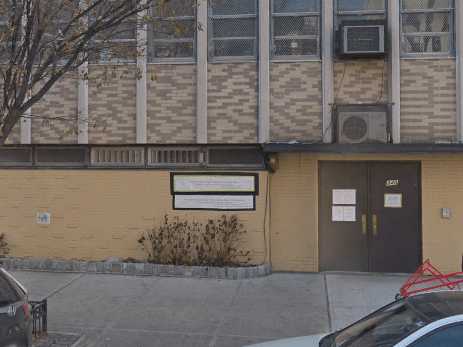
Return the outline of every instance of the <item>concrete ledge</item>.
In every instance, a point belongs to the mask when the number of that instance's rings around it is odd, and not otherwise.
[[[190,266],[162,265],[147,263],[129,263],[114,261],[72,261],[56,260],[37,258],[8,258],[0,259],[0,265],[7,270],[44,271],[51,272],[90,273],[142,276],[178,277],[191,278],[203,278],[218,279],[237,280],[263,277],[271,274],[271,266],[267,264],[245,267],[222,267]]]

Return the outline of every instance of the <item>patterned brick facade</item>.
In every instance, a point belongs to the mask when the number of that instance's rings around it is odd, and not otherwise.
[[[303,63],[271,63],[271,115],[270,119],[271,141],[276,142],[286,142],[294,140],[305,142],[312,142],[321,140],[322,136],[322,96],[321,73],[321,62],[305,62]]]
[[[209,64],[208,87],[208,139],[210,143],[257,143],[257,112],[258,98],[257,67],[256,63],[228,63],[226,64]]]
[[[335,84],[334,89],[334,93],[335,103],[340,104],[365,103],[370,103],[387,102],[388,98],[388,69],[387,64],[384,60],[378,59],[358,59],[360,60],[339,61],[335,62],[334,67]]]
[[[150,65],[148,68],[148,87],[147,85],[148,112],[147,131],[149,143],[195,143],[196,129],[196,65]]]
[[[99,65],[89,67],[89,142],[95,144],[128,144],[136,142],[136,87],[137,69],[135,65],[107,66]]]
[[[457,133],[456,124],[456,98],[455,61],[451,59],[407,60],[401,61],[401,142],[451,142],[456,140]]]
[[[31,129],[32,142],[38,144],[73,144],[77,142],[78,123],[77,125],[78,83],[77,76],[73,75],[69,75],[57,82],[43,98],[36,104],[32,108],[32,131]]]

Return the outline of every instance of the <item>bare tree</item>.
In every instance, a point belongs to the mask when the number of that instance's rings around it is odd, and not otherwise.
[[[103,55],[111,54],[120,57],[122,51],[136,53],[136,47],[128,47],[123,44],[124,40],[113,40],[128,35],[134,35],[140,14],[149,7],[152,0],[0,0],[0,90],[2,94],[0,101],[0,144],[4,143],[14,126],[28,109],[42,99],[47,92],[67,73],[74,71],[86,61],[98,60]],[[170,0],[161,0],[162,3]]]

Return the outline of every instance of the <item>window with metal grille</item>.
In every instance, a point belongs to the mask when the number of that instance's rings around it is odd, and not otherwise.
[[[402,55],[407,56],[420,55],[454,55],[455,51],[454,46],[454,0],[401,0],[401,41]]]
[[[9,22],[11,15],[11,11],[10,13],[12,7],[9,0],[0,0],[0,63],[6,63],[9,59],[11,55],[11,43],[12,45],[11,36],[12,36],[11,29]]]
[[[273,0],[272,9],[272,52],[274,58],[296,58],[319,57],[320,51],[320,9],[321,5],[320,0]]]
[[[125,20],[114,28],[100,32],[96,36],[89,53],[89,60],[93,63],[132,63],[136,62],[137,56],[137,16],[134,16]],[[101,17],[101,13],[97,12],[111,10],[111,1],[109,1],[107,6],[100,6],[95,11],[90,14],[89,19],[90,23],[97,20]],[[114,6],[118,6],[116,2]]]
[[[336,28],[338,29],[340,24],[344,21],[365,20],[386,20],[386,0],[336,0],[336,13],[335,20]]]
[[[210,23],[209,36],[209,56],[213,59],[217,60],[231,58],[242,58],[255,59],[257,56],[258,47],[257,40],[258,27],[257,18],[257,13],[258,7],[257,0],[211,0],[209,12]]]
[[[152,20],[150,21],[149,38],[148,44],[149,48],[148,55],[150,62],[180,60],[191,61],[195,60],[196,50],[196,0],[172,0],[168,1],[162,0],[154,0],[152,7]]]

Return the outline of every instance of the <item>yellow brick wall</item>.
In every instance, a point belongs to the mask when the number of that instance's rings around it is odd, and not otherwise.
[[[279,155],[279,169],[271,177],[271,194],[270,198],[271,214],[270,224],[271,236],[271,250],[272,266],[275,271],[318,271],[318,237],[317,176],[317,161],[311,156],[300,154]]]
[[[208,218],[220,217],[223,213],[219,212],[177,212],[172,210],[172,198],[170,192],[170,173],[165,171],[128,171],[26,170],[1,170],[0,175],[0,186],[3,193],[0,198],[0,230],[6,233],[12,252],[12,256],[42,257],[64,259],[102,260],[112,256],[142,259],[144,255],[137,243],[137,239],[144,231],[148,230],[166,214],[192,220],[204,221]],[[245,248],[252,250],[253,263],[263,263],[266,252],[265,247],[264,226],[266,195],[266,173],[260,173],[260,194],[257,198],[255,211],[236,213],[248,231],[247,237],[244,241]],[[51,212],[52,225],[36,225],[36,212]]]
[[[1,170],[0,175],[0,187],[3,193],[0,199],[0,230],[6,233],[14,256],[50,257],[72,259],[102,260],[111,256],[143,258],[143,254],[136,242],[139,235],[153,226],[153,220],[159,221],[165,214],[203,221],[209,217],[219,217],[221,212],[177,212],[172,210],[171,204],[169,171],[115,171],[41,170]],[[375,160],[410,160],[422,162],[422,205],[423,259],[429,258],[444,271],[457,271],[461,269],[461,257],[463,253],[463,234],[461,224],[463,216],[463,155],[344,155],[280,154],[279,159],[279,168],[274,174],[260,173],[260,194],[257,198],[257,211],[237,213],[249,232],[244,244],[252,251],[253,262],[262,263],[266,254],[270,254],[274,271],[318,271],[318,161],[323,160],[348,160],[352,161]],[[40,226],[35,223],[36,212],[51,212],[53,223],[49,226]],[[439,210],[444,207],[452,208],[453,213],[452,220],[441,219]],[[267,182],[270,186],[269,210],[265,208]],[[266,251],[265,242],[270,243],[270,253]],[[264,239],[264,230],[271,233]]]

